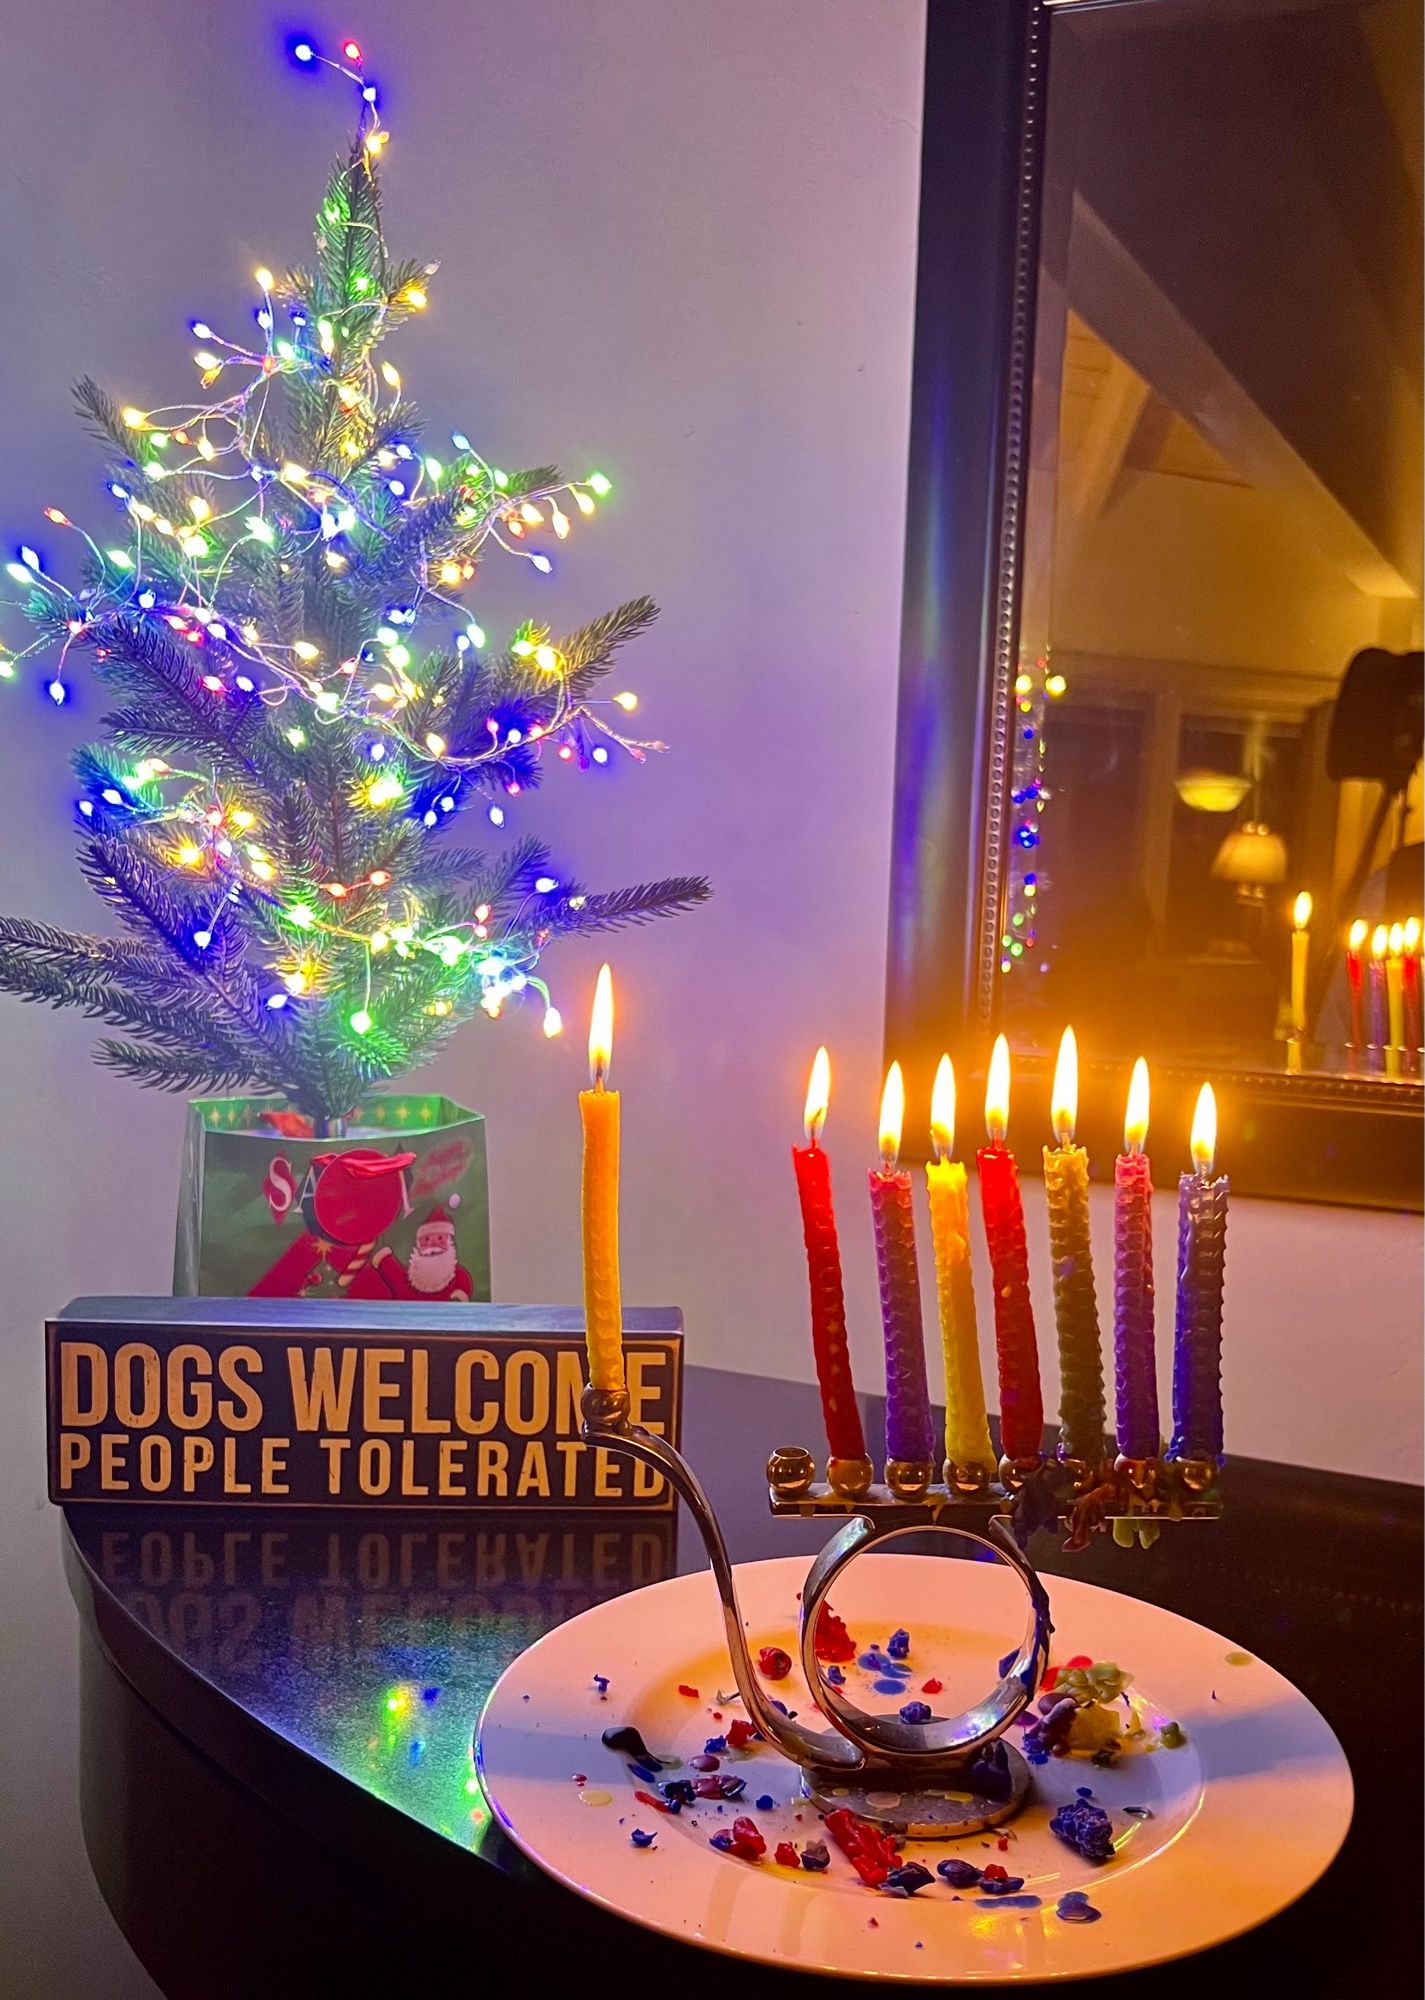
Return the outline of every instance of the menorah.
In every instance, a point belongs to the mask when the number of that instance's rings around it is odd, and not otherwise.
[[[628,1392],[588,1387],[582,1401],[583,1439],[661,1471],[691,1511],[706,1548],[720,1597],[733,1675],[748,1717],[765,1738],[801,1769],[803,1792],[823,1812],[842,1808],[917,1839],[968,1835],[1011,1817],[1032,1789],[1032,1771],[1022,1754],[1004,1740],[1007,1729],[1035,1702],[1048,1662],[1052,1626],[1048,1593],[1024,1546],[1032,1526],[1062,1520],[1072,1548],[1104,1528],[1121,1540],[1153,1537],[1164,1523],[1217,1518],[1221,1511],[1216,1460],[1179,1457],[1076,1459],[1064,1457],[1002,1458],[995,1476],[949,1465],[938,1483],[929,1464],[890,1462],[880,1483],[869,1460],[832,1460],[822,1481],[811,1453],[799,1446],[777,1448],[768,1462],[770,1501],[774,1515],[831,1516],[843,1522],[811,1565],[801,1596],[798,1646],[807,1686],[831,1729],[814,1728],[773,1700],[755,1669],[738,1600],[735,1573],[715,1511],[688,1461],[674,1446],[631,1422]],[[917,1723],[861,1710],[826,1673],[816,1651],[821,1610],[851,1563],[874,1546],[916,1529],[954,1533],[987,1552],[1013,1572],[1027,1595],[1027,1619],[1019,1646],[983,1699],[955,1714]]]

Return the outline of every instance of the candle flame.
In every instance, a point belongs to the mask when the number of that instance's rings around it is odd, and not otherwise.
[[[1003,1143],[1007,1132],[1010,1090],[1010,1060],[1007,1038],[1001,1033],[994,1043],[987,1080],[985,1104],[985,1119],[988,1135],[993,1143]]]
[[[1357,919],[1351,924],[1348,935],[1348,948],[1353,953],[1359,955],[1366,943],[1370,934],[1370,927],[1364,919]]]
[[[1383,960],[1388,949],[1389,934],[1387,926],[1381,924],[1376,927],[1371,936],[1371,955],[1374,960]]]
[[[1137,1155],[1143,1151],[1149,1122],[1149,1075],[1146,1060],[1140,1056],[1136,1061],[1132,1072],[1125,1116],[1124,1135],[1125,1152]]]
[[[1422,928],[1420,919],[1413,917],[1407,920],[1403,928],[1403,942],[1406,953],[1413,956],[1418,953],[1421,941]]]
[[[830,1081],[829,1055],[825,1046],[820,1046],[816,1051],[810,1076],[804,1111],[804,1128],[808,1146],[818,1145],[829,1105]]]
[[[899,1062],[892,1062],[888,1070],[880,1108],[879,1145],[883,1169],[888,1172],[894,1170],[899,1154],[904,1115],[905,1099],[903,1076]]]
[[[596,1088],[603,1086],[611,1060],[614,1018],[614,1001],[610,966],[605,962],[598,975],[589,1032],[589,1061],[591,1080]]]
[[[1204,1083],[1199,1093],[1191,1130],[1191,1153],[1194,1165],[1199,1175],[1206,1179],[1211,1175],[1215,1158],[1217,1131],[1217,1111],[1214,1091],[1210,1083]]]
[[[1309,927],[1312,913],[1313,901],[1309,892],[1303,890],[1295,898],[1292,909],[1292,921],[1294,929],[1299,932],[1304,931]]]
[[[956,1080],[952,1061],[946,1053],[941,1058],[936,1071],[931,1095],[931,1128],[932,1142],[938,1159],[947,1158],[953,1150],[956,1114]]]
[[[1388,936],[1388,945],[1391,956],[1398,957],[1402,955],[1404,948],[1404,927],[1398,923],[1394,923],[1390,928]]]
[[[1072,1144],[1077,1116],[1078,1092],[1078,1061],[1076,1037],[1071,1026],[1066,1026],[1062,1036],[1053,1081],[1051,1096],[1051,1114],[1054,1133],[1060,1145],[1066,1147]]]

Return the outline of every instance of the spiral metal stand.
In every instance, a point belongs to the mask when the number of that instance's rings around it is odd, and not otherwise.
[[[774,1451],[768,1469],[773,1514],[836,1515],[844,1522],[811,1567],[801,1598],[800,1651],[806,1682],[832,1729],[812,1728],[774,1701],[754,1668],[728,1550],[713,1508],[689,1462],[667,1441],[630,1424],[628,1394],[588,1388],[582,1400],[583,1439],[659,1470],[669,1481],[697,1522],[719,1592],[733,1674],[748,1717],[764,1737],[801,1768],[804,1792],[824,1812],[839,1807],[917,1838],[951,1838],[999,1823],[1018,1810],[1029,1790],[1030,1772],[1022,1755],[1003,1740],[1005,1731],[1036,1697],[1047,1663],[1052,1626],[1047,1591],[1015,1536],[1014,1510],[1035,1494],[1038,1518],[1067,1518],[1074,1546],[1102,1525],[1152,1533],[1163,1519],[1214,1519],[1220,1511],[1216,1466],[1204,1461],[1003,1461],[998,1482],[947,1465],[945,1483],[932,1483],[932,1467],[889,1465],[889,1484],[873,1485],[870,1461],[833,1461],[828,1482],[817,1482],[811,1454],[797,1447]],[[918,1724],[860,1710],[828,1676],[815,1651],[819,1615],[837,1581],[857,1555],[914,1527],[957,1534],[1006,1565],[1025,1590],[1028,1617],[1019,1647],[983,1700],[957,1714]]]

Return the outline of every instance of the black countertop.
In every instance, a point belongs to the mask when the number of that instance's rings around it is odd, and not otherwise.
[[[439,1977],[446,1993],[559,1993],[676,1979],[679,1991],[814,1989],[808,1981],[744,1967],[622,1925],[547,1882],[493,1826],[471,1775],[470,1732],[486,1693],[509,1660],[543,1631],[603,1598],[705,1562],[696,1532],[673,1517],[472,1513],[333,1516],[89,1507],[68,1510],[67,1568],[82,1617],[82,1801],[86,1844],[102,1891],[138,1955],[172,2000],[294,1992],[406,1994]],[[1046,1574],[1063,1571],[1166,1606],[1220,1631],[1287,1674],[1325,1714],[1349,1755],[1357,1788],[1356,1821],[1341,1855],[1317,1888],[1259,1932],[1191,1962],[1106,1982],[1121,1994],[1242,1993],[1287,1978],[1308,1995],[1402,1994],[1420,1987],[1420,1489],[1238,1460],[1228,1465],[1224,1520],[1164,1537],[1152,1551],[1118,1549],[1105,1537],[1076,1557],[1041,1535],[1033,1553]],[[684,1445],[710,1491],[737,1560],[815,1551],[826,1525],[769,1517],[762,1468],[770,1444],[818,1439],[814,1389],[694,1369],[688,1377]],[[867,1434],[879,1434],[879,1410],[867,1399]]]

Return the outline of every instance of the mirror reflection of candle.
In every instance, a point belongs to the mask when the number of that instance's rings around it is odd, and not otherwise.
[[[1388,1020],[1387,1074],[1397,1076],[1401,1074],[1405,1038],[1404,989],[1404,926],[1396,922],[1388,931],[1388,954],[1386,962],[1387,1009]]]
[[[1292,1035],[1303,1038],[1307,1031],[1307,983],[1309,944],[1309,929],[1312,913],[1312,896],[1304,890],[1295,899],[1292,911],[1292,922],[1290,988],[1290,1018]]]
[[[1412,1067],[1418,1065],[1422,1039],[1421,970],[1420,958],[1422,929],[1420,920],[1412,917],[1404,924],[1402,933],[1403,951],[1402,969],[1403,981],[1405,1044]]]
[[[1370,1041],[1377,1050],[1384,1051],[1388,1040],[1388,1014],[1386,968],[1389,934],[1386,924],[1378,924],[1372,932],[1370,942]]]
[[[1347,937],[1346,965],[1350,1014],[1350,1044],[1353,1052],[1362,1049],[1367,1041],[1364,1000],[1365,954],[1371,929],[1366,921],[1358,918],[1351,924]]]

